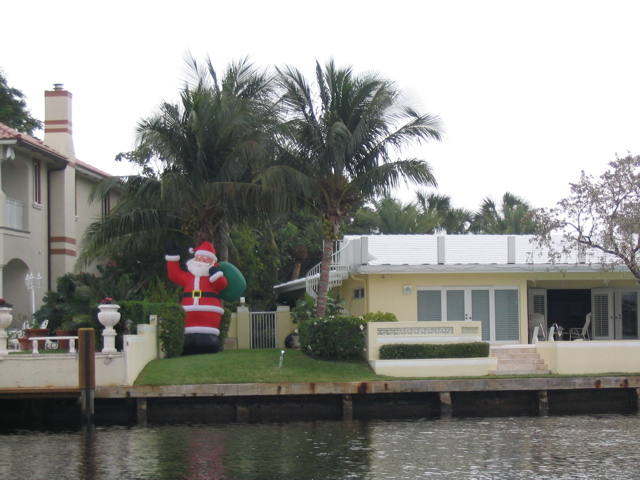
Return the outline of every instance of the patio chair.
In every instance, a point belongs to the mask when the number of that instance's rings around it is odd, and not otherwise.
[[[8,348],[14,350],[20,350],[20,347],[18,338],[20,338],[23,334],[22,330],[14,329],[13,330],[7,331],[8,337]]]
[[[569,328],[569,340],[590,340],[589,330],[592,314],[588,313],[586,317],[584,326],[580,328]]]
[[[544,315],[539,313],[535,313],[530,316],[529,324],[531,343],[535,343],[541,340],[546,340],[546,333],[544,325],[545,323]],[[533,340],[535,336],[535,341]]]

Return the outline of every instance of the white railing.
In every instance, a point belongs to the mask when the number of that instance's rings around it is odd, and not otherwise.
[[[348,277],[349,266],[346,260],[346,254],[349,241],[334,242],[334,251],[331,262],[329,278],[329,289],[342,285],[342,281]],[[317,298],[319,286],[320,278],[321,263],[308,271],[306,277],[306,290],[313,298]]]
[[[42,337],[29,337],[29,339],[32,343],[32,354],[39,354],[38,345],[40,340],[45,342],[45,348],[50,348],[46,345],[49,344],[52,349],[58,349],[58,340],[69,340],[69,353],[76,353],[76,340],[78,340],[78,336],[44,336]]]
[[[5,217],[6,227],[18,229],[23,231],[23,215],[24,207],[23,202],[15,199],[10,198],[6,198]]]

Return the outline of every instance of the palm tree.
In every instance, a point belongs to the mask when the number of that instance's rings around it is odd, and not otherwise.
[[[121,190],[121,199],[109,215],[91,225],[82,241],[83,251],[81,259],[85,264],[96,258],[108,257],[117,252],[133,252],[161,249],[168,238],[194,246],[205,240],[214,241],[220,259],[226,259],[230,218],[240,217],[248,211],[258,212],[268,208],[272,199],[264,189],[251,182],[251,178],[273,152],[270,137],[275,120],[272,77],[254,67],[246,59],[231,63],[220,79],[209,58],[203,67],[192,58],[188,58],[191,77],[180,93],[180,99],[177,103],[164,102],[160,105],[158,113],[140,121],[137,128],[137,149],[117,156],[137,164],[142,168],[142,175],[109,179],[99,185],[93,197],[100,197],[113,188]]]
[[[366,233],[393,234],[410,234],[429,233],[439,226],[439,220],[433,216],[424,214],[419,206],[415,203],[403,203],[399,200],[388,196],[385,196],[378,200],[374,200],[372,206],[366,206],[358,209],[348,225],[344,226],[345,231],[361,234]]]
[[[282,101],[288,115],[282,138],[282,148],[285,153],[283,164],[288,171],[289,188],[300,193],[315,209],[322,218],[324,230],[323,249],[317,306],[317,315],[322,316],[325,312],[334,239],[338,238],[340,223],[354,208],[373,198],[387,194],[404,178],[422,185],[436,185],[429,165],[424,161],[416,159],[393,159],[405,146],[415,141],[441,140],[440,119],[431,115],[418,113],[408,105],[403,104],[401,95],[394,83],[375,74],[355,75],[351,68],[338,68],[330,60],[323,69],[317,61],[315,91],[298,69],[288,66],[278,70],[278,82],[284,90]]]
[[[420,191],[416,191],[416,202],[420,207],[424,216],[432,219],[431,223],[437,226],[425,233],[435,233],[442,231],[451,234],[460,234],[467,233],[472,220],[473,215],[471,211],[460,208],[453,208],[450,196]]]
[[[533,218],[533,213],[531,205],[524,199],[508,192],[503,195],[501,204],[498,206],[492,198],[486,197],[482,202],[479,211],[475,213],[470,230],[475,233],[494,234],[531,234],[535,232],[535,224]]]

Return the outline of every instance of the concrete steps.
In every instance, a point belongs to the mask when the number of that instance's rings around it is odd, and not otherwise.
[[[544,375],[552,373],[536,351],[534,345],[520,345],[518,346],[503,346],[491,347],[490,352],[490,356],[498,359],[497,369],[489,372],[490,375],[528,375],[537,374]]]

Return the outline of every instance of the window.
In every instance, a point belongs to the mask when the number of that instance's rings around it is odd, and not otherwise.
[[[41,165],[39,161],[34,161],[33,166],[33,199],[34,203],[38,204],[42,204],[41,178]]]
[[[429,287],[419,288],[417,293],[418,309],[418,321],[462,321],[471,320],[480,321],[482,325],[482,340],[487,341],[519,341],[519,307],[518,303],[519,293],[517,287],[468,287]]]
[[[353,290],[353,299],[361,299],[365,297],[365,291],[364,287],[362,287]]]
[[[110,195],[108,194],[103,198],[102,203],[102,217],[107,216],[110,212]]]
[[[24,225],[23,220],[24,212],[23,214],[24,208],[23,202],[11,198],[7,198],[5,205],[5,222],[7,227],[22,230]]]

